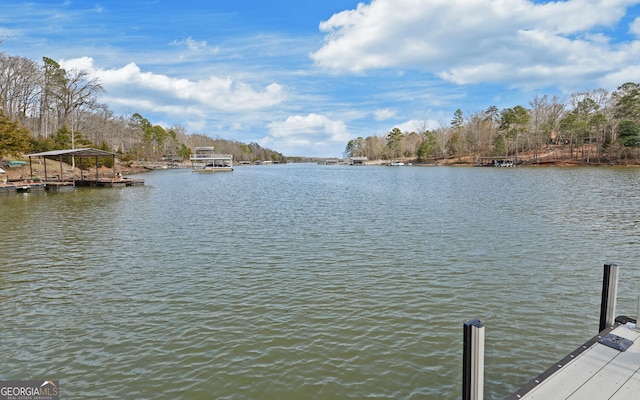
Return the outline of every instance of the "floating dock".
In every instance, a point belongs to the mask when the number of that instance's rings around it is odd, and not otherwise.
[[[94,179],[74,180],[74,187],[95,187],[114,188],[123,187],[140,186],[144,186],[144,179],[124,178],[116,179],[104,178],[99,179]]]
[[[508,398],[525,400],[540,399],[599,399],[624,400],[640,398],[640,331],[636,330],[635,322],[621,317],[617,321],[616,326],[608,328],[596,336],[517,392]]]
[[[0,184],[0,193],[14,193],[49,192],[64,192],[71,191],[78,187],[109,188],[119,188],[135,186],[144,186],[144,179],[124,178],[118,179],[100,178],[102,179],[63,181],[49,181],[51,182],[41,181],[35,182],[29,181],[11,182],[4,184]]]
[[[46,185],[46,190],[50,192],[65,192],[74,190],[75,188],[74,182],[48,182],[44,185]]]
[[[0,193],[27,193],[40,191],[44,192],[47,188],[46,184],[42,182],[30,182],[13,182],[0,184]]]
[[[604,270],[599,332],[595,336],[510,396],[507,400],[575,400],[584,399],[597,400],[602,399],[615,400],[640,399],[640,332],[634,319],[624,316],[614,318],[617,295],[618,275],[618,266],[614,264],[604,264]],[[482,400],[484,392],[484,327],[478,319],[467,321],[463,326],[464,335],[462,400]],[[640,316],[640,298],[637,309]]]

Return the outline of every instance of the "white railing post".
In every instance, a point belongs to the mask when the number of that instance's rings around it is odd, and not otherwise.
[[[612,263],[604,264],[604,269],[601,304],[599,331],[601,331],[613,325],[616,317],[615,314],[617,295],[618,279],[618,266]]]
[[[485,336],[484,327],[479,320],[475,319],[465,322],[463,328],[463,387],[462,400],[482,400],[484,388],[484,348]]]
[[[638,329],[638,325],[640,324],[640,297],[639,295],[637,304],[636,321],[636,329]]]

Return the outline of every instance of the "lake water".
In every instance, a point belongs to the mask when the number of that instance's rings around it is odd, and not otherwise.
[[[640,237],[640,169],[590,168],[351,167],[292,164],[288,165],[237,167],[233,173],[195,174],[188,170],[157,171],[143,175],[146,186],[122,189],[79,189],[73,192],[1,196],[0,329],[0,379],[59,379],[62,398],[185,399],[456,399],[461,397],[462,361],[462,323],[476,317],[486,325],[485,398],[504,398],[597,333],[603,263],[614,262],[621,266],[618,313],[635,316],[640,271],[637,267]]]

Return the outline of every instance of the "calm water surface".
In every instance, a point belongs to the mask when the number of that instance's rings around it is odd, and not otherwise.
[[[477,317],[486,325],[486,398],[504,398],[595,334],[597,329],[603,263],[615,262],[622,266],[618,314],[635,315],[640,234],[640,169],[527,169],[317,166],[305,164],[237,168],[233,173],[195,174],[187,170],[159,171],[143,175],[147,186],[112,190],[84,189],[69,193],[0,196],[0,235],[3,250],[0,265],[0,379],[59,379],[63,398],[305,399],[366,398],[399,399],[458,399],[461,394],[462,322]]]

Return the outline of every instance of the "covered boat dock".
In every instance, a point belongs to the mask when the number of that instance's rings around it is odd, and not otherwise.
[[[136,186],[144,185],[144,181],[140,179],[124,178],[121,173],[116,171],[115,166],[116,153],[90,148],[80,148],[82,149],[60,150],[56,150],[38,153],[29,154],[30,184],[44,184],[48,190],[62,190],[66,187],[80,187],[84,186],[95,187],[113,187]],[[34,176],[33,162],[39,159],[50,159],[59,161],[59,167],[56,171],[48,170],[46,160],[42,163],[44,166],[44,177]],[[77,159],[79,163],[80,177],[76,176],[75,170],[65,174],[64,159]],[[110,160],[111,170],[107,175],[100,176],[99,169],[99,165],[102,158],[104,164],[108,164],[104,160]],[[95,175],[90,172],[85,173],[83,166],[83,160],[90,159],[94,160]]]
[[[233,156],[230,154],[216,154],[214,147],[195,147],[195,153],[190,155],[190,159],[193,172],[208,172],[229,171],[233,171]]]

